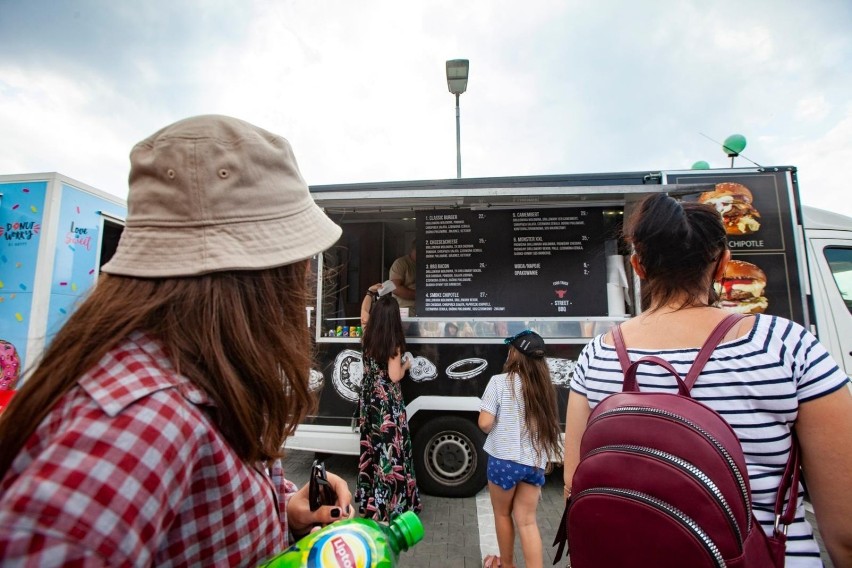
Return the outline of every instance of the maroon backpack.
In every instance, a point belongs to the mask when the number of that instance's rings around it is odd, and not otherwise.
[[[573,476],[572,489],[554,545],[559,545],[554,564],[560,559],[567,540],[573,568],[644,567],[783,567],[787,527],[793,519],[799,482],[799,452],[795,440],[776,501],[776,525],[773,538],[767,537],[752,513],[751,491],[742,448],[732,428],[718,413],[690,397],[690,390],[718,343],[742,316],[733,314],[725,318],[708,337],[684,380],[665,359],[649,355],[631,364],[619,328],[613,329],[613,339],[624,374],[623,391],[604,398],[590,415],[581,443],[580,462]],[[635,375],[640,364],[658,365],[670,372],[678,383],[678,394],[640,392]],[[786,509],[782,515],[784,497],[792,486]]]

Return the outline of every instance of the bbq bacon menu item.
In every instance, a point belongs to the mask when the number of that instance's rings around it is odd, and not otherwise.
[[[603,249],[603,208],[543,208],[510,210],[436,210],[419,214],[417,220],[417,314],[423,316],[485,317],[534,317],[605,316],[607,312],[606,283],[606,264]]]

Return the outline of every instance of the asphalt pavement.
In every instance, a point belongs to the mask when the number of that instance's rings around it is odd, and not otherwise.
[[[493,530],[493,517],[487,490],[476,496],[468,498],[445,498],[422,495],[423,509],[420,518],[424,525],[424,540],[402,554],[398,566],[404,568],[481,568],[485,554],[497,554],[496,539]],[[542,536],[545,567],[552,566],[555,548],[550,546],[563,513],[564,503],[562,496],[562,468],[556,468],[547,478],[537,512],[538,524]],[[284,464],[287,478],[301,486],[307,482],[310,468],[315,456],[312,452],[288,451]],[[335,473],[347,480],[353,491],[357,474],[357,456],[323,455],[327,470]],[[516,537],[515,554],[515,564],[519,567],[525,567],[519,541]],[[823,560],[827,568],[833,567],[817,534],[823,553]],[[558,563],[561,568],[568,564],[564,558]],[[808,513],[812,525],[816,526],[812,516]]]

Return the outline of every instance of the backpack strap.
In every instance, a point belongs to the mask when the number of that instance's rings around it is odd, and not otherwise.
[[[636,376],[639,366],[644,363],[657,365],[664,368],[672,374],[676,380],[678,385],[678,391],[681,396],[689,397],[690,393],[682,378],[670,363],[664,359],[656,356],[649,355],[641,358],[637,361],[630,364],[627,371],[624,375],[622,392],[639,392],[639,388]]]
[[[731,328],[746,316],[740,314],[732,313],[725,317],[713,330],[701,348],[684,380],[687,387],[690,391],[694,385],[700,373],[715,349]]]
[[[792,430],[790,455],[776,497],[774,535],[777,539],[781,534],[786,535],[787,526],[793,522],[795,516],[801,471],[800,462],[801,458],[799,446],[795,432]],[[790,494],[787,500],[786,509],[782,510],[788,489]]]
[[[613,342],[623,374],[626,374],[631,364],[630,358],[629,358],[620,328],[621,324],[618,324],[612,328],[612,334]]]

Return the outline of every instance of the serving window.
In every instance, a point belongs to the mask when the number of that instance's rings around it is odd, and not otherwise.
[[[361,305],[368,287],[389,279],[390,267],[397,258],[407,255],[412,241],[416,241],[416,317],[402,317],[407,337],[452,341],[487,338],[495,341],[529,327],[548,338],[589,338],[628,316],[631,311],[632,286],[618,240],[623,208],[608,206],[530,206],[494,207],[481,205],[472,207],[442,207],[330,208],[326,211],[344,230],[339,242],[323,254],[318,265],[317,340],[359,342]]]

